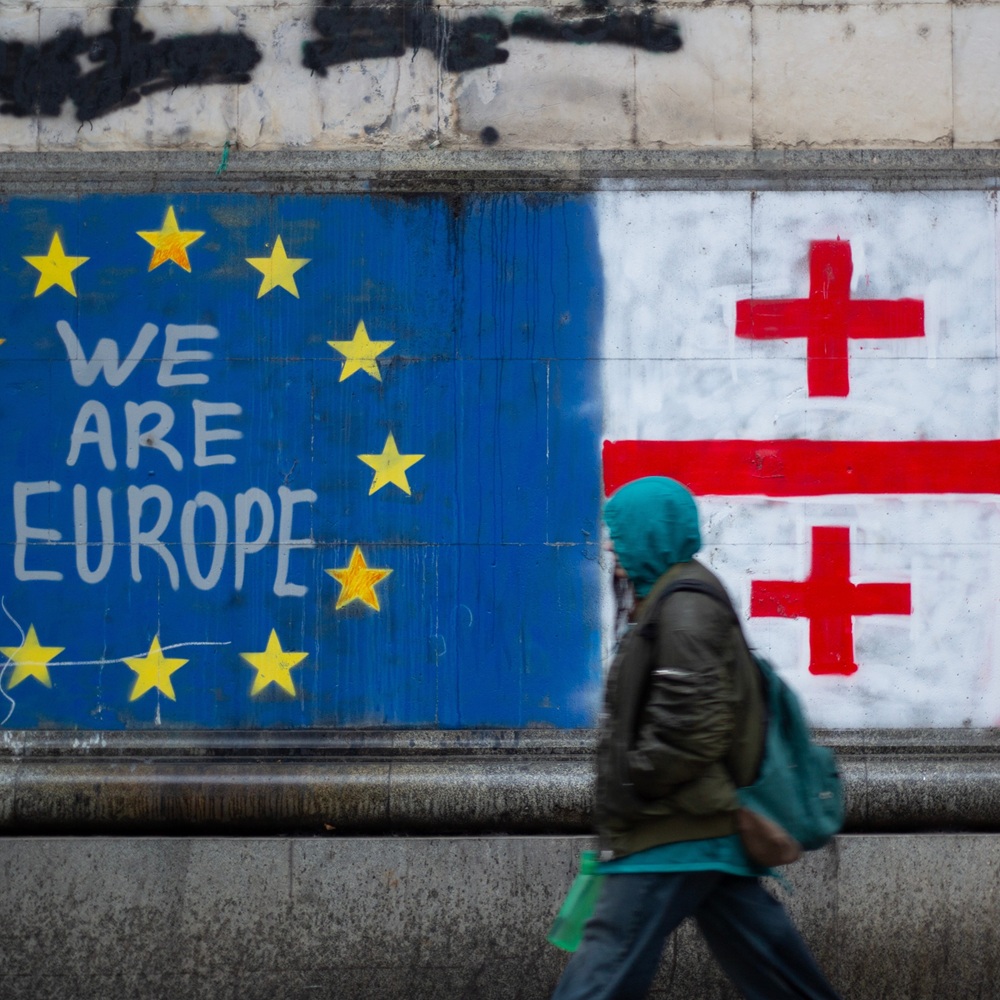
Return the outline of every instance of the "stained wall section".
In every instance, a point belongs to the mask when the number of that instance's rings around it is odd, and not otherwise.
[[[139,1000],[167,995],[195,998],[452,998],[475,996],[490,1000],[539,1000],[550,995],[566,956],[543,941],[554,905],[569,884],[579,850],[591,846],[590,838],[482,838],[340,840],[137,840],[124,844],[99,840],[0,840],[0,861],[11,924],[6,940],[5,995],[15,1000],[62,995],[88,1000],[119,990]],[[841,995],[886,1000],[990,999],[994,994],[998,954],[993,924],[997,860],[990,837],[968,835],[945,838],[921,836],[849,837],[800,863],[789,875],[789,889],[776,888]],[[650,996],[654,998],[735,998],[694,930],[685,924],[672,941]],[[76,906],[67,908],[58,885],[73,884]]]
[[[114,7],[91,0],[67,6],[4,0],[0,50],[0,148],[11,150],[204,149],[218,150],[321,149],[499,148],[504,149],[739,149],[819,147],[993,147],[1000,141],[1000,121],[993,96],[1000,82],[1000,6],[988,3],[765,3],[621,5],[592,8],[549,5],[446,3],[433,5],[159,3],[151,0]]]

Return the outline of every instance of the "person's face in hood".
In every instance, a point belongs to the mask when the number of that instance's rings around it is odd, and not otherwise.
[[[604,514],[617,564],[634,587],[636,597],[641,600],[648,594],[656,580],[677,563],[688,561],[701,547],[697,508],[692,493],[679,483],[666,477],[644,477],[620,488],[606,502]]]
[[[609,553],[612,561],[612,565],[613,575],[616,580],[627,580],[628,576],[624,568],[618,560],[615,551],[613,541],[609,540],[604,545],[604,549]]]

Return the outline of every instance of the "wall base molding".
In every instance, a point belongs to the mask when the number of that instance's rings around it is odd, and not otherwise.
[[[402,194],[501,192],[579,192],[625,190],[980,190],[1000,187],[1000,149],[887,148],[861,149],[486,151],[439,149],[386,152],[281,150],[268,152],[233,152],[220,175],[219,151],[52,152],[0,153],[0,192],[11,195],[23,194],[228,192],[273,195],[296,193],[347,193]]]
[[[582,833],[590,831],[594,732],[581,730],[339,731],[194,732],[4,732],[0,737],[0,833],[184,834],[375,833]],[[1000,830],[1000,733],[994,730],[931,730],[825,731],[819,736],[837,752],[847,791],[848,831]]]

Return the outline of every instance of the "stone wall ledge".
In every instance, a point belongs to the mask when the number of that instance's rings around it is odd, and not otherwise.
[[[516,729],[316,729],[291,730],[69,730],[0,730],[0,762],[6,758],[53,757],[134,757],[247,756],[258,759],[308,756],[333,757],[470,756],[591,756],[597,743],[594,729],[565,730],[542,728]],[[817,729],[816,738],[843,756],[953,755],[1000,754],[1000,728]]]
[[[835,190],[994,189],[1000,186],[1000,148],[882,148],[798,148],[755,150],[670,150],[488,151],[445,148],[389,151],[308,151],[232,152],[222,173],[219,151],[50,152],[0,153],[0,194],[237,192],[244,193],[384,193],[651,190]]]
[[[581,833],[591,829],[593,732],[587,731],[434,731],[236,732],[232,733],[4,733],[0,745],[0,833],[185,834],[302,834]],[[848,832],[1000,831],[1000,736],[993,730],[822,731],[820,739],[836,749],[846,788]]]

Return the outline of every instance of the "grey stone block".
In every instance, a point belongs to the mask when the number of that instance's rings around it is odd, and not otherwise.
[[[591,837],[489,837],[215,838],[0,838],[0,904],[5,915],[4,974],[0,995],[6,1000],[96,1000],[118,995],[137,1000],[391,1000],[540,1000],[549,996],[567,957],[545,942],[545,934],[574,873],[580,850],[594,845]],[[1000,938],[995,929],[1000,879],[1000,838],[987,834],[845,836],[787,870],[789,889],[773,886],[834,983],[852,1000],[992,999],[1000,966]],[[673,1000],[731,1000],[735,995],[690,924],[683,925],[668,944],[651,996]]]
[[[904,835],[842,838],[839,848],[837,939],[840,979],[846,996],[877,995],[900,1000],[927,1000],[962,995],[980,998],[995,997],[1000,959],[1000,937],[997,933],[996,917],[1000,894],[1000,862],[996,837],[940,834],[913,837]]]

